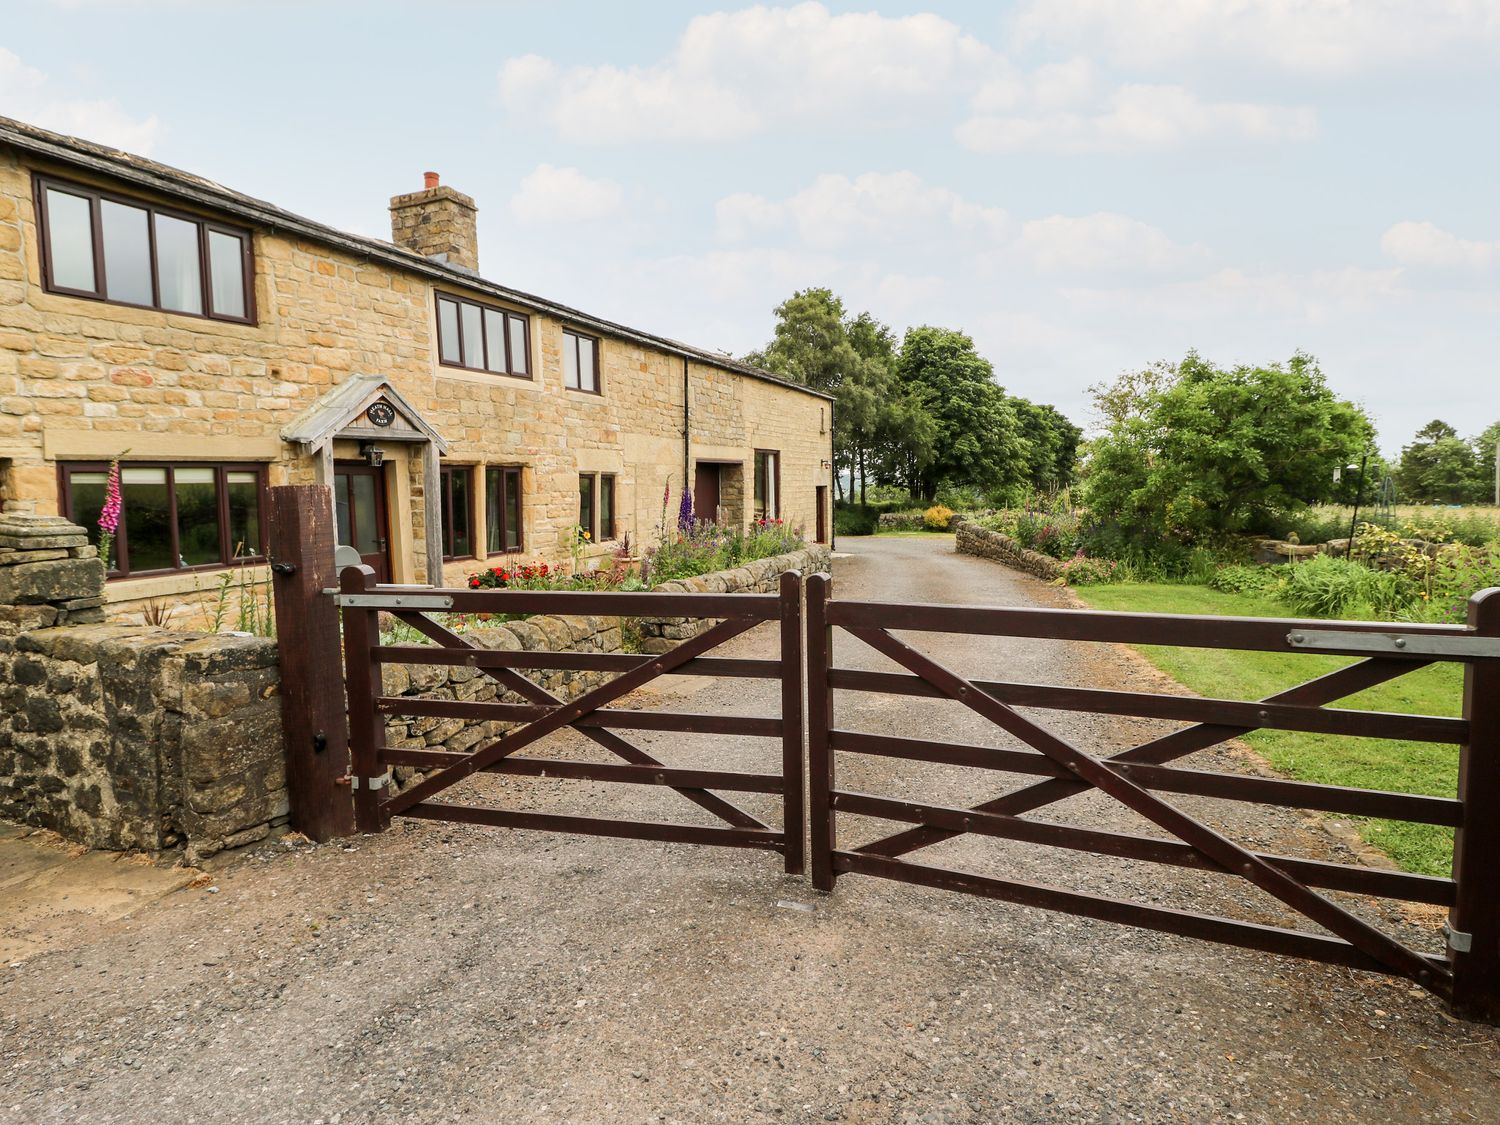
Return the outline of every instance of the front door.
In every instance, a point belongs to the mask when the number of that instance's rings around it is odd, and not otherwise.
[[[335,467],[335,507],[338,544],[352,546],[359,552],[362,562],[374,570],[378,583],[388,583],[391,579],[389,552],[389,531],[382,471],[362,464],[337,463]]]
[[[696,465],[694,496],[694,514],[696,518],[711,521],[716,520],[720,501],[720,465],[715,463],[700,463]]]
[[[827,543],[827,510],[828,486],[818,485],[815,493],[816,515],[816,543]]]

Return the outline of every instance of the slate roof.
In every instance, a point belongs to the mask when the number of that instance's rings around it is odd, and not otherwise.
[[[204,207],[223,212],[273,232],[293,234],[395,268],[470,289],[601,334],[643,344],[677,356],[831,401],[832,397],[723,355],[596,317],[563,304],[494,283],[469,270],[430,259],[386,241],[341,231],[291,212],[208,179],[147,158],[0,116],[0,142],[31,154],[112,177]]]

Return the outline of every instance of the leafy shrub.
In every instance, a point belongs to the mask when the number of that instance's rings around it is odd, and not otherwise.
[[[1061,577],[1067,585],[1091,585],[1118,581],[1122,576],[1121,566],[1113,560],[1088,557],[1080,550],[1071,558],[1063,562],[1061,568]]]
[[[862,536],[875,534],[878,527],[879,509],[873,506],[857,505],[840,505],[835,507],[834,520],[834,530],[837,535]]]
[[[941,504],[937,504],[927,509],[923,514],[923,524],[928,530],[947,531],[955,514],[952,509]]]
[[[987,506],[986,496],[982,490],[973,486],[961,486],[947,485],[938,490],[934,499],[937,506],[946,507],[955,510],[973,510]]]
[[[707,520],[695,520],[664,535],[661,543],[649,553],[642,567],[642,580],[650,587],[666,581],[697,576],[719,570],[735,568],[745,562],[800,550],[806,545],[802,534],[778,519],[757,521],[747,533]]]
[[[1279,593],[1280,599],[1298,612],[1319,616],[1339,616],[1358,604],[1380,610],[1398,596],[1398,587],[1390,577],[1357,562],[1325,555],[1289,567]]]
[[[1255,596],[1264,596],[1272,594],[1280,583],[1281,575],[1268,566],[1245,565],[1226,565],[1216,570],[1206,583],[1212,589],[1226,593]]]

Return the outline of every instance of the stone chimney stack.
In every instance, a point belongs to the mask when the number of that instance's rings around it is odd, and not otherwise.
[[[472,198],[440,184],[437,172],[425,172],[423,190],[392,197],[390,203],[392,238],[396,244],[422,255],[477,273],[477,255],[476,206]]]

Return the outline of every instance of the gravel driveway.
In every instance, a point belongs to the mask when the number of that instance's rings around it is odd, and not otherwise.
[[[322,847],[273,846],[219,873],[213,887],[191,888],[0,973],[0,1121],[1032,1122],[1205,1121],[1419,1122],[1500,1120],[1500,1034],[1450,1019],[1437,1001],[1402,982],[851,875],[829,899],[781,873],[776,855],[398,821],[390,833]],[[922,858],[1124,897],[1284,922],[1284,912],[1244,885],[1202,874],[964,837],[925,851]],[[1058,605],[1062,593],[985,561],[953,554],[950,539],[845,539],[834,586],[842,597]],[[1154,675],[1134,655],[1103,646],[933,636],[922,647],[969,675],[1141,688]],[[693,804],[651,787],[484,777],[465,784],[512,807],[603,812],[711,823]],[[841,786],[953,804],[978,802],[1006,788],[1004,776],[843,756]],[[840,694],[840,725],[1004,745],[1004,737],[942,703]],[[1211,819],[1245,843],[1324,858],[1348,855],[1335,837],[1293,810],[1215,809]],[[643,706],[753,713],[774,706],[774,684],[677,679],[636,697]],[[771,766],[778,750],[769,740],[637,736],[673,763],[723,768]],[[1098,753],[1123,747],[1163,728],[1150,722],[1052,714],[1045,721]],[[1054,810],[1076,824],[1139,828],[1130,814],[1087,796]],[[1385,923],[1433,949],[1432,917],[1391,916]],[[846,637],[837,643],[841,663],[886,667],[876,655]],[[774,640],[765,629],[735,642],[734,654],[766,652]],[[582,756],[586,743],[567,733],[551,744]],[[842,821],[853,843],[880,829]],[[1193,761],[1247,764],[1233,750]]]

